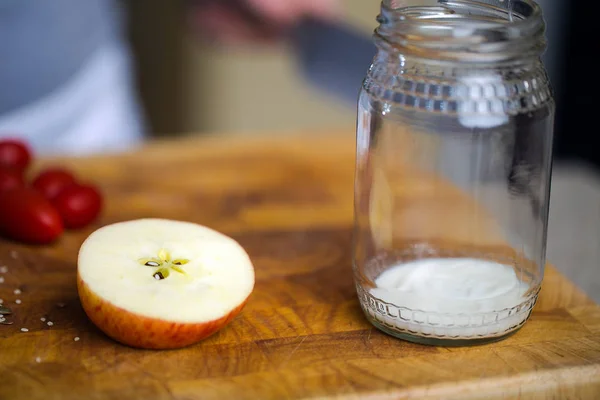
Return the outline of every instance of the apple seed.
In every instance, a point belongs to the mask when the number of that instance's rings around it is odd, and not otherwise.
[[[156,267],[162,265],[162,261],[160,259],[156,258],[143,258],[139,260],[139,263],[145,265],[145,266]]]
[[[143,258],[138,260],[140,264],[151,267],[160,268],[153,273],[153,277],[157,280],[162,280],[167,278],[170,274],[170,270],[183,274],[187,274],[180,266],[187,264],[190,261],[186,259],[176,259],[171,262],[171,256],[169,251],[165,249],[160,249],[157,258]]]

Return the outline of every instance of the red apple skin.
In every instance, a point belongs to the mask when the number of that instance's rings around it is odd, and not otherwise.
[[[197,343],[215,333],[229,323],[244,307],[248,299],[222,318],[211,321],[199,323],[180,323],[143,316],[118,307],[103,299],[91,290],[78,274],[77,282],[79,297],[84,310],[88,317],[101,331],[114,340],[125,345],[136,348],[158,350],[183,348]]]

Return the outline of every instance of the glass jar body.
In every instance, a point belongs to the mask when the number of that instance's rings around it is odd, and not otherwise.
[[[355,193],[355,229],[353,257],[355,280],[361,305],[368,319],[381,330],[400,338],[423,343],[457,345],[498,340],[514,332],[526,322],[536,301],[544,273],[552,156],[554,104],[546,73],[539,59],[493,65],[464,64],[412,57],[397,51],[381,49],[375,58],[361,89],[358,106]]]

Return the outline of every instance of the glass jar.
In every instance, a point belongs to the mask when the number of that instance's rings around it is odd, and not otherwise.
[[[526,322],[536,301],[544,273],[552,156],[554,103],[548,79],[540,58],[545,48],[544,23],[540,7],[530,0],[384,0],[374,38],[379,49],[362,85],[358,104],[353,265],[356,285],[362,309],[376,327],[396,337],[425,344],[464,345],[498,340],[516,331]]]

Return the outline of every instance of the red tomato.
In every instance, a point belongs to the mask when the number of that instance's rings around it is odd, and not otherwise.
[[[0,167],[14,169],[22,172],[26,170],[31,160],[31,153],[27,145],[21,141],[14,139],[0,139]]]
[[[71,185],[63,190],[52,202],[61,216],[65,227],[72,229],[82,228],[96,219],[100,213],[102,206],[102,199],[100,194],[94,186],[88,185]]]
[[[64,169],[58,168],[48,168],[39,173],[32,183],[32,186],[46,197],[47,199],[52,200],[63,190],[67,187],[72,185],[76,182],[75,178],[71,173]]]
[[[50,202],[46,199],[38,192],[33,189],[24,187],[2,192],[0,194],[0,234],[8,238],[35,244],[44,244],[52,242],[60,236],[63,231],[63,224],[60,215]]]
[[[16,170],[0,168],[0,192],[26,186],[25,185],[22,174]]]

